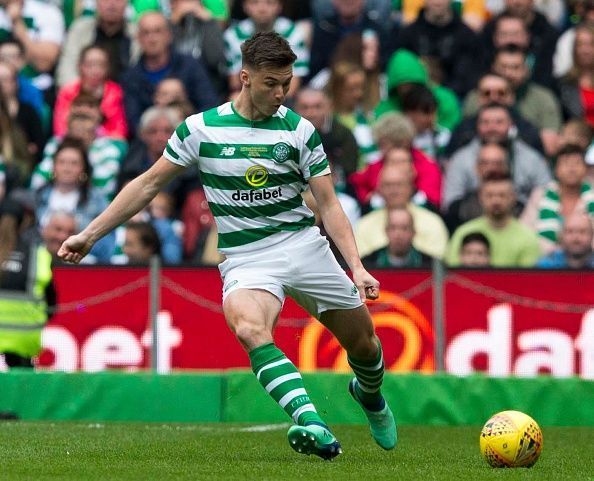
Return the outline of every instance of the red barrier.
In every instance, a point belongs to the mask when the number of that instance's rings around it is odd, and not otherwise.
[[[530,374],[549,371],[558,376],[577,374],[594,379],[594,313],[587,309],[594,304],[592,291],[585,286],[594,285],[594,273],[510,272],[450,272],[446,284],[445,362],[448,372],[464,374],[482,369],[493,375]],[[150,367],[151,332],[148,323],[148,270],[138,268],[86,268],[56,268],[59,310],[45,330],[43,340],[45,348],[39,360],[40,365],[51,369],[96,371],[107,368],[137,369]],[[249,367],[248,358],[227,328],[220,308],[221,284],[217,269],[166,268],[162,270],[158,352],[159,365],[163,371],[173,368],[210,369]],[[428,372],[434,370],[434,336],[432,326],[432,293],[430,271],[377,271],[382,287],[380,300],[369,303],[378,334],[383,342],[387,368],[394,371],[418,370]],[[324,369],[348,370],[345,354],[325,329],[291,300],[286,301],[275,335],[277,343],[302,370]]]

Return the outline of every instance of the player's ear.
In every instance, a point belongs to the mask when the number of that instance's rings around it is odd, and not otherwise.
[[[250,78],[250,74],[246,69],[242,69],[240,72],[240,80],[241,84],[247,88],[249,88],[251,83]]]

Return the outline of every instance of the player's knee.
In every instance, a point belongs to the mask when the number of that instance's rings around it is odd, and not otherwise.
[[[252,348],[272,341],[272,334],[265,328],[267,327],[258,324],[246,321],[239,321],[233,328],[235,335],[242,345],[246,346],[248,348]]]
[[[379,341],[373,332],[368,335],[359,336],[348,351],[349,355],[356,359],[367,360],[376,359],[379,351]]]

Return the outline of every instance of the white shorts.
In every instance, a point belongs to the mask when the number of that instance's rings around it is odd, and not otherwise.
[[[237,289],[261,289],[270,292],[283,303],[286,295],[290,296],[313,316],[317,318],[325,311],[335,309],[353,309],[362,305],[358,290],[354,284],[337,262],[325,237],[321,235],[318,227],[310,227],[296,232],[287,240],[271,247],[250,253],[232,255],[218,266],[223,280],[223,304],[227,295]]]

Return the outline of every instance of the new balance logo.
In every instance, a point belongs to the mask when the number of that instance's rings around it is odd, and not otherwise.
[[[233,156],[235,152],[236,148],[234,147],[223,147],[220,153],[221,156]]]

